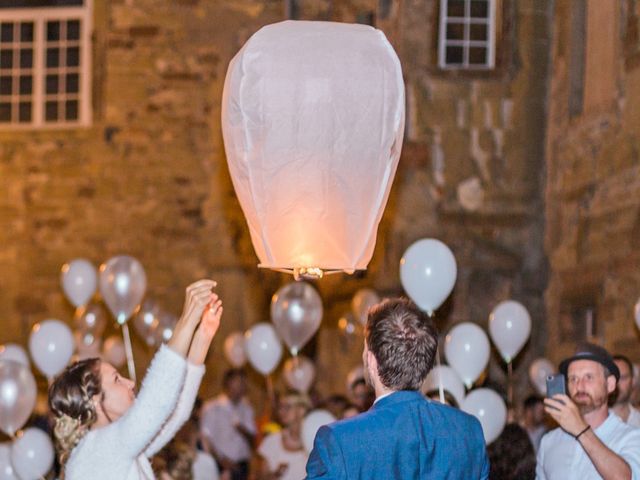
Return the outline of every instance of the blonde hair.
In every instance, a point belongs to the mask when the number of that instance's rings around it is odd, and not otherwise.
[[[96,421],[97,415],[93,399],[97,395],[102,395],[100,368],[100,359],[93,358],[77,362],[66,368],[55,380],[49,390],[49,407],[54,416],[55,423],[54,430],[55,441],[60,463],[63,469],[72,451]]]

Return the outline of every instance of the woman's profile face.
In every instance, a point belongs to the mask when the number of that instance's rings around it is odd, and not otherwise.
[[[102,380],[102,389],[103,393],[102,406],[108,418],[114,421],[122,416],[128,410],[135,400],[135,383],[129,379],[122,377],[116,369],[110,364],[103,361],[100,367],[100,372]]]

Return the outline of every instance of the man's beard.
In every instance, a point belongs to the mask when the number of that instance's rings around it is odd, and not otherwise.
[[[596,399],[591,395],[585,392],[576,392],[572,397],[572,399],[577,406],[581,414],[584,415],[592,412],[600,408],[604,404],[606,403],[606,397],[603,399]]]

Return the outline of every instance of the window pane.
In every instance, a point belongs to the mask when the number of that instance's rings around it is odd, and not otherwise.
[[[446,64],[462,64],[463,60],[463,47],[455,46],[448,46],[446,49]]]
[[[24,49],[20,51],[20,68],[24,69],[28,69],[32,68],[33,64],[33,51],[30,49]]]
[[[0,122],[10,122],[11,120],[11,104],[9,103],[0,103]]]
[[[11,95],[12,93],[12,77],[10,76],[0,76],[0,95]]]
[[[78,118],[78,101],[76,100],[71,100],[66,102],[65,109],[65,116],[66,120],[77,120]]]
[[[58,106],[57,102],[53,101],[49,101],[45,103],[45,120],[48,121],[54,121],[58,119]]]
[[[79,65],[79,47],[71,47],[67,49],[66,54],[66,66],[75,67]]]
[[[447,17],[465,17],[465,0],[449,0],[447,3]]]
[[[79,40],[80,36],[80,22],[77,20],[72,20],[67,22],[67,40]]]
[[[33,23],[21,23],[20,30],[20,41],[25,43],[29,42],[33,42]]]
[[[21,76],[19,82],[19,93],[22,95],[30,95],[32,92],[32,77],[30,76]]]
[[[12,68],[13,64],[13,51],[11,50],[3,50],[1,51],[0,52],[0,68],[5,68],[9,69]]]
[[[489,15],[489,9],[488,0],[471,0],[470,10],[471,16],[473,18],[487,18]]]
[[[60,64],[60,53],[58,48],[49,48],[48,50],[47,48],[46,60],[46,64],[47,68],[55,68],[59,66]]]
[[[464,40],[464,24],[458,23],[448,23],[447,26],[446,38],[449,40]]]
[[[66,79],[66,92],[69,93],[77,93],[79,90],[79,75],[77,74],[67,74]]]
[[[47,22],[47,41],[58,41],[60,38],[60,22],[58,21],[50,21],[52,22]]]
[[[13,41],[13,23],[2,23],[1,27],[0,28],[0,40],[4,43]]]
[[[487,41],[488,29],[488,24],[470,24],[470,40],[483,41]]]
[[[483,65],[487,63],[486,55],[487,51],[486,47],[471,47],[469,50],[469,63],[478,65],[479,64]]]
[[[29,102],[21,102],[19,105],[18,115],[19,119],[19,122],[30,122],[31,120],[31,103]]]
[[[45,84],[46,82],[46,93],[49,94],[53,94],[58,93],[59,85],[58,75],[48,75],[47,74]]]

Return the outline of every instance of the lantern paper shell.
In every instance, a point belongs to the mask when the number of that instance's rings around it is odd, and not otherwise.
[[[385,207],[400,155],[404,128],[404,86],[399,59],[383,33],[369,26],[326,22],[286,21],[264,27],[251,37],[229,65],[223,94],[222,126],[227,159],[235,190],[248,223],[253,244],[262,267],[278,269],[314,268],[351,271],[365,269],[372,256],[379,222]]]

